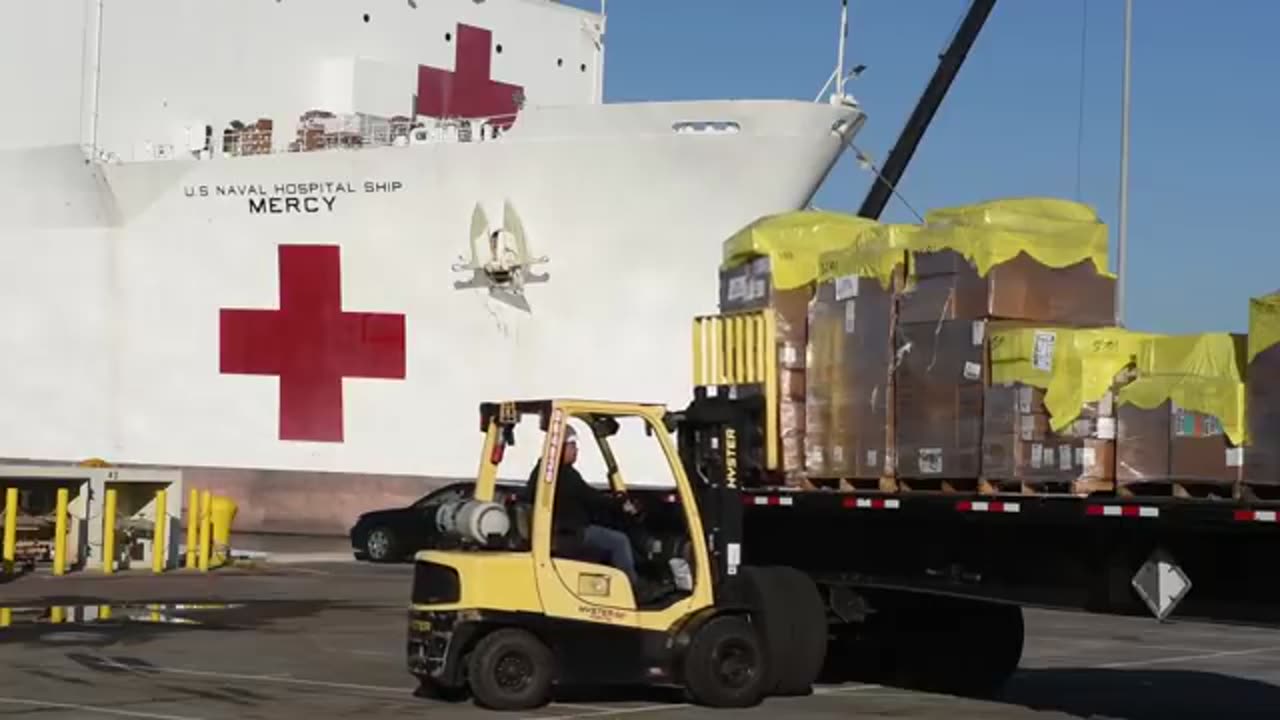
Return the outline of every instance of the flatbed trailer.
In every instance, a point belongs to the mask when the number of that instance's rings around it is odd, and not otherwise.
[[[1175,616],[1213,621],[1280,625],[1280,577],[1270,570],[1280,550],[1280,526],[1275,506],[1187,499],[1045,496],[994,496],[942,493],[874,493],[756,489],[743,491],[743,563],[757,565],[788,564],[833,587],[909,591],[1072,610],[1120,614],[1151,613],[1163,620]]]
[[[739,442],[737,478],[743,508],[741,562],[754,565],[789,565],[803,570],[821,584],[850,589],[909,592],[1094,612],[1190,617],[1213,621],[1280,625],[1280,578],[1268,570],[1280,551],[1280,502],[1236,492],[1232,498],[1196,497],[1177,492],[1177,479],[1148,478],[1147,487],[1160,488],[1164,494],[1124,494],[1116,484],[1083,492],[1002,491],[1001,486],[978,479],[954,479],[924,484],[881,477],[878,491],[851,489],[848,480],[784,477],[781,460],[779,387],[772,313],[766,310],[702,317],[695,320],[694,399],[690,407],[714,408],[719,423],[735,426]],[[716,443],[692,452],[686,462],[702,463],[717,452]]]

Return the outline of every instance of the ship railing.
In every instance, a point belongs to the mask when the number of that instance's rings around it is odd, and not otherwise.
[[[205,159],[335,150],[354,150],[387,147],[406,147],[423,145],[491,142],[501,139],[516,121],[516,113],[474,118],[419,116],[416,120],[383,118],[357,114],[347,116],[324,118],[309,122],[305,119],[297,125],[296,137],[283,145],[276,141],[277,133],[271,127],[249,126],[217,137],[190,132],[186,142],[172,143],[140,142],[124,154],[86,147],[86,151],[98,162],[171,160],[184,156]],[[185,144],[189,149],[184,153],[181,147]]]

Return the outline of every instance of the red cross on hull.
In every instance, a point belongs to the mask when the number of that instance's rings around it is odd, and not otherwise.
[[[493,123],[504,128],[511,126],[518,109],[517,96],[523,92],[522,86],[494,81],[491,77],[492,55],[492,32],[485,29],[458,23],[456,37],[455,68],[452,72],[425,66],[418,66],[417,114],[435,117],[483,118],[498,116],[512,116]]]
[[[220,310],[220,371],[225,374],[274,375],[279,377],[279,439],[342,443],[344,436],[343,411],[343,377],[394,379],[405,378],[405,316],[401,314],[343,312],[341,305],[340,251],[338,246],[282,245],[278,249],[280,300],[279,310],[227,309]]]

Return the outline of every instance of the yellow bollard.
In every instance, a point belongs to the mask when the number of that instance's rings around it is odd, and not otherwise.
[[[12,622],[12,612],[11,608],[6,607],[4,608],[0,608],[0,627],[9,627]]]
[[[102,529],[103,535],[102,545],[103,551],[103,573],[108,574],[113,574],[115,569],[115,525],[117,501],[117,489],[110,488],[105,490],[105,508],[103,512],[103,525]]]
[[[59,488],[56,495],[54,554],[54,564],[53,571],[54,575],[64,575],[66,567],[67,547],[67,522],[69,499],[69,488]]]
[[[3,546],[3,555],[4,569],[6,573],[13,573],[15,569],[16,553],[18,498],[18,488],[11,487],[6,489],[4,511]]]
[[[212,501],[210,525],[211,529],[213,557],[211,562],[213,567],[220,567],[230,562],[230,543],[231,529],[238,507],[229,497],[215,496]]]
[[[56,606],[51,608],[50,612],[51,618],[50,617],[51,623],[58,624],[65,622],[65,606]]]
[[[212,495],[210,491],[206,490],[201,493],[200,510],[199,547],[199,569],[203,572],[209,570],[211,536],[211,515]]]
[[[167,528],[167,491],[162,489],[156,492],[156,504],[152,554],[152,568],[154,573],[163,573],[167,552],[166,532]]]
[[[185,567],[192,568],[197,565],[198,549],[199,509],[200,498],[198,490],[192,489],[189,494],[186,530],[186,550]]]

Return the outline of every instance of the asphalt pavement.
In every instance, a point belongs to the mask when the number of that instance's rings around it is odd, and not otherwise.
[[[403,645],[410,570],[408,565],[379,566],[343,561],[200,574],[176,573],[157,578],[138,572],[106,577],[82,574],[57,578],[36,574],[0,586],[0,608],[7,609],[8,627],[0,628],[0,717],[67,718],[148,718],[161,720],[362,717],[367,719],[417,717],[452,719],[493,717],[670,719],[704,717],[1015,719],[1106,718],[1133,720],[1280,718],[1280,632],[1255,629],[1029,610],[1028,638],[1022,666],[1000,701],[976,701],[857,683],[819,687],[811,697],[767,700],[761,707],[728,713],[689,707],[669,692],[578,691],[533,714],[490,714],[470,704],[448,705],[414,697],[415,682],[404,670]]]

